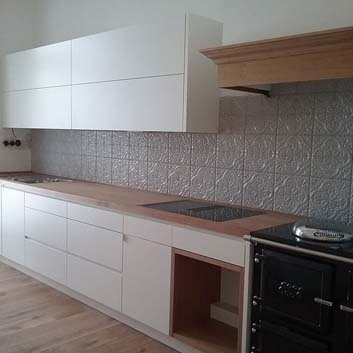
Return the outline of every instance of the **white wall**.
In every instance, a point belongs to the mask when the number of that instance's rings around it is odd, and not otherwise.
[[[38,45],[50,43],[110,29],[128,24],[140,22],[187,11],[206,16],[224,22],[224,43],[231,43],[268,38],[279,36],[353,25],[353,0],[347,0],[208,0],[71,0],[34,0],[36,5],[35,36],[35,43]]]
[[[0,0],[0,56],[12,52],[32,47],[33,45],[33,5],[32,0]],[[24,146],[19,149],[5,148],[2,143],[3,139],[8,138],[12,138],[12,134],[11,130],[4,129],[0,129],[0,172],[7,171],[17,171],[30,170],[31,166],[31,155],[29,145],[30,139],[30,135],[28,131],[20,130],[16,130],[16,135],[24,140]],[[0,103],[0,112],[1,110],[1,101]]]

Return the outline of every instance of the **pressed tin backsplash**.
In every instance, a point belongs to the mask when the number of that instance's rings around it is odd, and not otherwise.
[[[36,172],[124,186],[229,203],[289,213],[322,217],[345,221],[353,220],[352,173],[353,107],[353,80],[326,81],[273,85],[271,99],[259,96],[222,97],[220,104],[220,134],[158,133],[60,130],[33,130],[32,153],[32,169]]]

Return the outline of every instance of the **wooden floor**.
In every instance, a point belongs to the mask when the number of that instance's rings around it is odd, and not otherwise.
[[[18,271],[0,263],[0,353],[138,353],[175,353],[175,351],[123,324],[45,285]]]

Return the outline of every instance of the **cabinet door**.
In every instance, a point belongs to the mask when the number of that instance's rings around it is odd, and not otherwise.
[[[171,248],[166,246],[129,236],[124,238],[123,286],[123,300],[122,309],[123,313],[163,333],[169,334],[170,302],[171,262]]]
[[[73,129],[121,130],[148,131],[182,131],[183,101],[183,75],[168,76],[110,82],[103,83],[73,86],[72,97],[72,125]]]
[[[20,191],[4,188],[3,187],[2,198],[2,227],[3,235],[2,233],[3,256],[22,265],[24,264],[24,193]]]
[[[48,87],[70,85],[71,83],[71,41],[59,43],[23,51],[5,56],[2,62],[2,71],[4,82],[4,90],[9,91]]]
[[[29,239],[25,239],[25,266],[32,270],[57,282],[66,285],[67,261],[67,257],[66,253],[39,243],[33,240]]]
[[[3,126],[9,128],[42,128],[71,129],[71,87],[66,87],[60,87],[8,92],[4,94],[4,103]]]
[[[185,26],[185,16],[180,16],[174,20],[159,24],[146,24],[126,27],[73,40],[72,44],[73,78],[74,84],[156,76],[184,73],[184,48]]]

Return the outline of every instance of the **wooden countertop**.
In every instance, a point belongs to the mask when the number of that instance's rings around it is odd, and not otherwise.
[[[215,222],[152,209],[140,206],[146,204],[182,200],[186,198],[129,188],[88,182],[76,181],[61,182],[37,184],[28,184],[16,182],[6,179],[9,175],[13,175],[16,173],[0,173],[0,181],[1,185],[23,191],[72,202],[108,209],[114,211],[173,223],[177,225],[184,225],[207,231],[234,236],[241,237],[253,231],[291,222],[296,221],[298,217],[290,215],[259,210],[265,214],[255,216],[222,222]]]

